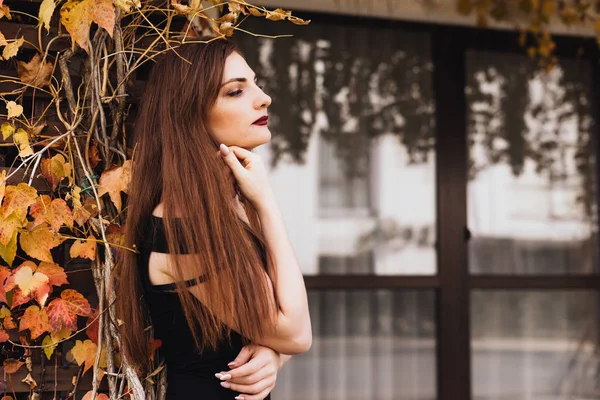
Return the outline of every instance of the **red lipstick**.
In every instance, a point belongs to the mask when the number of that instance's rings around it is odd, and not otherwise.
[[[253,124],[256,125],[262,126],[267,125],[268,120],[268,116],[264,116],[256,120]]]

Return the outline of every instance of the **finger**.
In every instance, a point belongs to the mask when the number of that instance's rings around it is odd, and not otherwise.
[[[240,377],[228,379],[227,381],[232,383],[244,385],[252,385],[257,383],[263,380],[276,380],[276,371],[271,371],[267,368],[263,368],[255,373],[248,375]]]
[[[235,392],[248,394],[249,395],[256,395],[262,392],[270,386],[271,382],[261,381],[257,383],[252,385],[242,385],[229,382],[221,382],[221,386],[222,386]]]
[[[251,375],[255,373],[264,368],[268,361],[257,357],[250,360],[242,365],[227,372],[222,373],[223,376],[228,375],[230,377],[225,379],[229,380],[246,376]]]
[[[236,397],[236,400],[264,400],[272,390],[274,388],[272,387],[271,387],[264,390],[258,394],[256,395],[242,394]]]
[[[258,156],[254,153],[246,149],[236,146],[230,146],[229,149],[235,154],[236,158],[238,158],[242,164],[242,165],[247,166],[253,159],[257,157]]]
[[[220,148],[220,153],[223,159],[227,165],[232,170],[234,174],[237,174],[245,172],[245,168],[242,165],[234,153],[230,151],[228,147],[221,143]]]
[[[231,362],[227,365],[231,368],[234,368],[242,365],[247,363],[251,358],[251,357],[254,352],[255,348],[251,345],[246,345],[248,346],[244,346],[236,358]]]

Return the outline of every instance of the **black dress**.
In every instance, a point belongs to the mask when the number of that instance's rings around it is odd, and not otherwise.
[[[163,341],[158,353],[165,361],[167,368],[167,400],[197,399],[202,400],[232,400],[240,394],[222,387],[214,374],[231,369],[226,365],[236,358],[243,346],[242,337],[236,332],[232,332],[229,340],[225,336],[216,350],[206,349],[201,354],[197,351],[177,294],[175,284],[152,285],[149,279],[148,262],[151,252],[168,253],[167,246],[161,217],[152,216],[146,224],[143,241],[139,247],[139,265],[144,285],[146,303],[149,309],[154,329],[154,338]],[[203,276],[185,282],[186,286],[190,287],[203,281]],[[199,308],[204,306],[196,299]]]

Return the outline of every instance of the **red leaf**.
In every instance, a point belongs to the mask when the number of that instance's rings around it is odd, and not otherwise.
[[[62,291],[60,299],[54,299],[48,306],[47,312],[51,329],[56,332],[64,327],[73,331],[77,330],[77,315],[84,316],[89,316],[91,313],[91,308],[88,301],[84,298],[82,294],[72,289]]]
[[[95,398],[97,399],[95,400],[110,400],[108,396],[105,394],[101,394],[97,393]],[[93,391],[88,391],[84,396],[82,400],[91,400]]]
[[[99,318],[94,321],[94,320],[99,314],[99,309],[96,309],[90,316],[85,324],[89,326],[86,330],[86,333],[91,340],[95,343],[98,344],[99,329]]]

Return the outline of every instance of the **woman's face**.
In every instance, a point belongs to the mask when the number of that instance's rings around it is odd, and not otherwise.
[[[207,119],[209,130],[214,139],[220,144],[224,144],[228,146],[235,145],[249,150],[268,142],[271,138],[271,134],[267,124],[267,108],[271,102],[271,98],[262,91],[256,84],[256,76],[243,57],[234,51],[226,60],[222,81],[215,104],[208,112]]]

